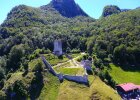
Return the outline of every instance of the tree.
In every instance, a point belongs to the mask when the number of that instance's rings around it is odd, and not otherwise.
[[[24,55],[24,50],[23,45],[16,45],[11,48],[13,49],[11,49],[8,57],[9,57],[8,61],[7,70],[13,69],[11,70],[17,70],[19,68],[21,59]]]
[[[126,46],[124,44],[120,44],[122,45],[118,46],[114,49],[113,56],[115,62],[117,62],[122,63],[120,64],[126,63]]]
[[[5,73],[4,69],[0,67],[0,82],[4,77],[5,79]]]
[[[6,94],[4,92],[0,91],[0,100],[6,100]]]
[[[27,91],[26,87],[23,82],[22,80],[16,80],[13,84],[8,86],[6,91],[8,92],[6,92],[7,98],[8,100],[12,98],[12,99],[17,100],[25,100],[27,97]]]
[[[22,99],[26,98],[27,96],[27,91],[25,86],[21,80],[16,80],[18,81],[15,81],[13,88],[13,92],[15,92],[16,93],[15,98],[19,100]]]
[[[42,63],[40,62],[38,62],[33,69],[34,72],[39,72],[39,73],[43,70]]]
[[[105,6],[103,11],[102,16],[105,17],[113,14],[117,14],[121,12],[121,9],[118,7],[114,5],[109,5],[111,6]]]

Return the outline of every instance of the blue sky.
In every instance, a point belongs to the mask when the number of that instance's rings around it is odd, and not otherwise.
[[[123,9],[125,8],[132,9],[133,9],[140,6],[140,0],[75,0],[86,13],[90,16],[97,19],[98,18],[101,16],[102,12],[104,6],[109,5],[116,5]],[[14,6],[18,5],[23,4],[34,7],[39,7],[39,6],[48,4],[51,0],[0,0],[0,8],[1,6],[0,15],[0,25],[3,22],[7,15]]]

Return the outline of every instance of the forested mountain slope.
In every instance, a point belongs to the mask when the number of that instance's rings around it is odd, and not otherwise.
[[[89,51],[91,51],[95,52],[98,56],[104,60],[109,57],[115,62],[119,64],[135,65],[139,65],[140,63],[139,57],[140,53],[140,47],[139,43],[140,37],[140,9],[136,9],[131,11],[125,12],[123,12],[119,14],[114,15],[97,20],[93,25],[93,29],[94,33],[98,36],[93,36],[91,39],[92,43],[87,44],[93,47],[93,49],[90,48],[92,47],[88,47]]]

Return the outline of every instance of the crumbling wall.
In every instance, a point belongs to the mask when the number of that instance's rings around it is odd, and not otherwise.
[[[89,75],[93,74],[91,66],[92,66],[92,62],[88,60],[82,60],[81,63],[86,70],[86,71]]]
[[[46,57],[41,57],[43,62],[48,70],[49,70],[49,72],[55,76],[57,76],[61,83],[62,81],[63,83],[64,78],[65,79],[69,81],[71,81],[82,84],[89,85],[89,81],[88,80],[87,75],[81,76],[76,76],[66,75],[59,73],[61,74],[57,74],[50,64],[49,64],[45,58]]]
[[[88,79],[87,76],[76,76],[64,75],[63,78],[69,81],[71,81],[82,84],[89,85]]]
[[[52,67],[47,61],[45,58],[45,57],[42,56],[42,58],[41,56],[42,60],[45,65],[45,66],[49,71],[51,73],[55,76],[57,76],[57,74]]]

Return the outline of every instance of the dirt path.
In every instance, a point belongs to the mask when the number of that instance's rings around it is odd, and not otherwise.
[[[69,63],[70,66],[66,66],[66,68],[82,68],[84,67],[80,64],[81,63],[75,60],[79,57],[79,56],[76,57],[67,61],[63,63],[58,63],[58,64],[54,66],[54,68],[63,66]],[[80,57],[82,55],[86,53],[81,53]]]

